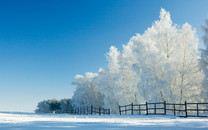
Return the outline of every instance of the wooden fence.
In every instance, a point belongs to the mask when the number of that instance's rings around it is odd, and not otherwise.
[[[100,115],[110,115],[110,109],[106,109],[99,107],[97,108],[91,105],[89,108],[89,106],[85,107],[73,107],[73,109],[71,109],[71,113],[70,114],[85,115],[99,114]]]
[[[120,115],[125,114],[138,114],[155,115],[168,115],[166,114],[172,115],[170,114],[177,115],[183,117],[208,117],[208,103],[187,103],[185,100],[184,104],[168,103],[167,104],[165,100],[164,102],[151,103],[139,104],[132,104],[121,106],[119,106],[119,111]]]

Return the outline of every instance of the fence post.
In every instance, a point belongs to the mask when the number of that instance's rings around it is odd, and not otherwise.
[[[166,101],[164,101],[164,115],[166,115]]]
[[[132,109],[131,113],[133,116],[133,102],[131,105],[131,109]]]
[[[93,106],[91,104],[91,116],[93,113]]]
[[[156,116],[156,102],[154,105],[154,113]]]
[[[126,109],[126,105],[125,108],[125,116],[127,114]]]
[[[197,104],[197,117],[199,117],[199,113],[198,106],[198,102]]]
[[[146,115],[148,115],[148,103],[146,101]]]
[[[187,102],[185,100],[185,113],[186,117],[188,117],[187,112]]]
[[[101,108],[99,106],[99,115],[101,115]]]
[[[139,106],[139,114],[141,114],[140,105]]]
[[[119,104],[119,112],[121,116],[121,106]]]
[[[176,115],[175,108],[175,103],[174,106],[174,115]]]
[[[110,114],[110,108],[108,110],[109,112],[109,116]]]

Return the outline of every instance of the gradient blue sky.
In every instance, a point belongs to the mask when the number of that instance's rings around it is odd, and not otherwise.
[[[83,74],[86,72],[96,72],[101,67],[106,67],[107,65],[105,58],[105,54],[112,44],[121,49],[122,45],[127,43],[130,37],[138,33],[143,33],[154,21],[159,19],[159,14],[161,7],[171,12],[173,22],[181,25],[188,21],[197,31],[199,38],[204,34],[200,30],[200,26],[204,24],[204,20],[208,18],[208,1],[202,0],[125,0],[93,0],[89,1],[85,0],[63,0],[59,1],[49,0],[8,0],[6,1],[0,1],[0,111],[20,111],[31,112],[35,109],[38,102],[42,100],[56,98],[56,99],[69,98],[73,95],[75,88],[72,84],[75,74]],[[203,47],[200,40],[200,48]]]

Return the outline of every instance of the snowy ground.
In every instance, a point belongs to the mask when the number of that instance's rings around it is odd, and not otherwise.
[[[74,115],[58,114],[44,114],[22,113],[18,113],[0,112],[0,129],[11,129],[26,130],[26,129],[30,130],[34,130],[34,129],[38,130],[71,129],[91,129],[89,130],[96,129],[194,129],[199,128],[204,129],[208,129],[208,118],[183,118],[172,116],[156,116],[136,115],[130,116],[132,115],[126,116],[115,115],[105,116],[97,116],[93,115],[83,116]]]

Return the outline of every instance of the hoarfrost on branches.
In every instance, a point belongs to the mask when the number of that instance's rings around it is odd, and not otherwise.
[[[91,103],[91,104],[95,103],[93,98],[85,98],[93,92],[88,88],[96,88],[95,91],[99,96],[100,106],[110,108],[113,113],[118,113],[118,105],[134,103],[154,102],[163,101],[181,103],[185,101],[194,102],[199,102],[205,99],[202,93],[203,89],[202,84],[204,78],[204,74],[199,65],[200,54],[197,49],[198,45],[198,39],[196,35],[196,31],[187,22],[181,26],[172,23],[169,11],[168,13],[163,9],[160,10],[160,20],[155,21],[152,26],[145,31],[144,34],[137,34],[131,38],[127,44],[123,46],[121,53],[116,47],[112,46],[106,56],[108,63],[108,68],[105,69],[101,68],[98,73],[89,78],[88,76],[77,76],[75,84],[77,88],[73,98],[76,105],[84,103],[87,104]],[[81,100],[87,100],[85,101],[81,103]]]
[[[207,88],[208,80],[208,20],[204,21],[206,22],[206,26],[203,26],[202,29],[204,32],[203,41],[205,48],[206,49],[201,49],[201,58],[200,62],[201,64],[201,68],[202,68],[205,75],[205,77],[203,83],[203,94],[206,95],[206,102],[208,99],[208,86]]]

